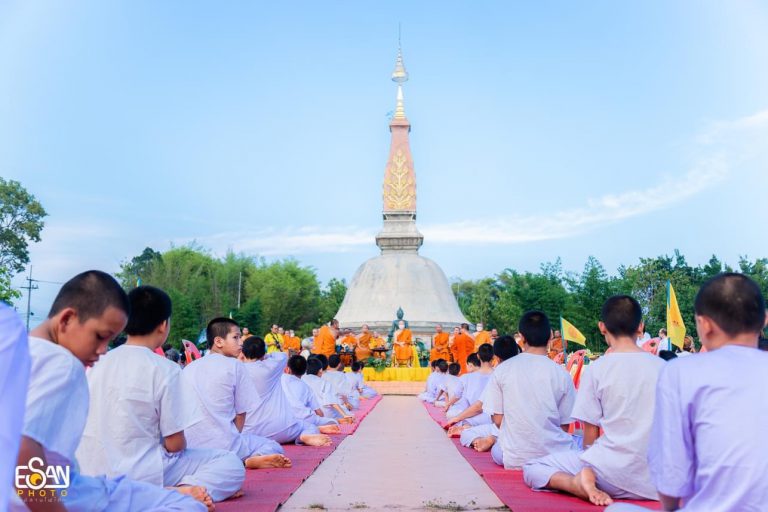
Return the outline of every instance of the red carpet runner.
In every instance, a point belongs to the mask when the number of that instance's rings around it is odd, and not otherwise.
[[[292,460],[292,467],[288,469],[275,469],[247,470],[245,482],[243,486],[244,496],[239,498],[222,502],[216,504],[216,511],[224,511],[275,512],[315,470],[339,445],[348,436],[354,434],[361,422],[381,400],[381,395],[373,399],[361,401],[360,408],[355,412],[357,420],[353,425],[341,425],[342,434],[333,435],[333,445],[329,447],[310,447],[291,445],[285,445],[285,455]]]
[[[522,470],[506,470],[494,463],[489,452],[483,453],[461,446],[458,438],[452,439],[459,452],[483,479],[503,503],[511,510],[515,512],[592,512],[603,509],[572,496],[555,492],[534,492],[523,481]],[[430,404],[424,403],[431,418],[443,427],[446,419],[444,411]],[[660,503],[652,501],[636,501],[618,500],[623,502],[632,503],[654,510],[661,510]]]

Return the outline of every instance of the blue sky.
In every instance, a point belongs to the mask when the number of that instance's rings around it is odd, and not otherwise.
[[[59,282],[88,267],[111,271],[147,246],[162,250],[194,240],[221,255],[229,249],[272,258],[292,256],[316,268],[321,279],[350,278],[361,261],[378,253],[373,238],[381,223],[381,185],[389,144],[387,112],[393,111],[396,87],[389,79],[397,49],[397,25],[402,22],[402,46],[410,81],[404,86],[418,186],[418,225],[426,237],[422,254],[438,261],[449,277],[478,278],[509,268],[532,270],[560,255],[567,270],[579,270],[592,254],[610,270],[679,248],[693,264],[706,261],[713,252],[730,262],[768,255],[768,241],[762,232],[768,159],[768,7],[762,2],[660,1],[622,2],[226,2],[2,2],[0,12],[0,176],[19,180],[50,212],[42,242],[31,247],[35,276]],[[33,296],[33,312],[44,314],[57,286],[44,283]]]

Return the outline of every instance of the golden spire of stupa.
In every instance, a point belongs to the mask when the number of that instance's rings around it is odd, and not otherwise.
[[[403,62],[402,53],[400,43],[398,46],[398,52],[395,69],[392,74],[392,80],[398,84],[397,98],[396,107],[393,119],[403,120],[406,119],[404,107],[402,84],[408,80],[408,75]]]

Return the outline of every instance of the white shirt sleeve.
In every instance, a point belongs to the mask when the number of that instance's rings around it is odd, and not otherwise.
[[[483,410],[486,413],[490,415],[499,414],[503,414],[503,404],[501,388],[497,373],[495,371],[488,384],[484,393]]]
[[[563,392],[558,403],[558,407],[561,425],[572,423],[572,413],[576,396],[575,388],[570,375],[564,370],[562,370],[563,387],[562,385]]]
[[[258,407],[261,401],[259,397],[258,392],[244,365],[245,364],[236,359],[234,368],[235,376],[234,403],[235,409],[235,413],[239,414],[254,410]]]
[[[573,419],[582,421],[599,426],[603,415],[602,405],[598,396],[596,387],[597,383],[593,376],[594,371],[588,371],[583,373],[579,389],[576,396],[575,403],[572,414]]]

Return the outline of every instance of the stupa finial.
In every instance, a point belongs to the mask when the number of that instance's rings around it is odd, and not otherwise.
[[[408,79],[408,74],[403,62],[402,51],[400,40],[400,34],[398,37],[398,51],[395,68],[390,79],[398,84],[396,107],[393,118],[402,120],[406,119],[404,105],[402,86]]]

